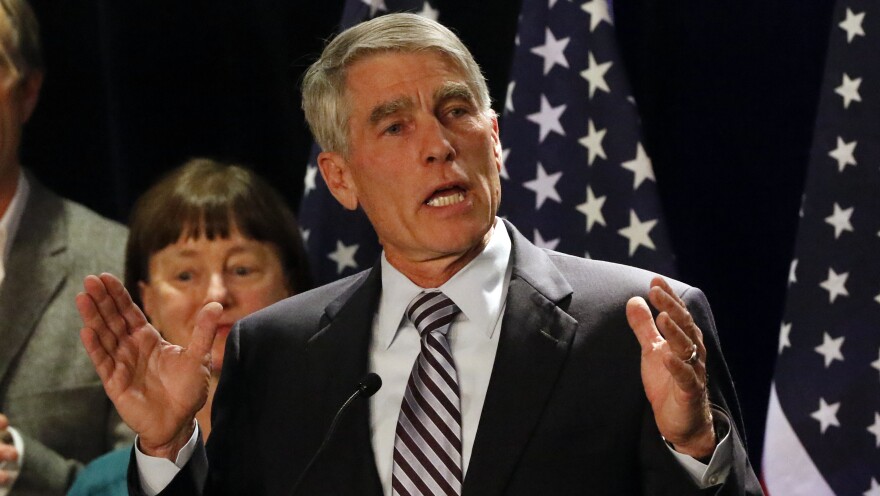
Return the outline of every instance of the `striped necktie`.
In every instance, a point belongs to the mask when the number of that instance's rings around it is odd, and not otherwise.
[[[421,349],[412,370],[401,406],[394,445],[392,480],[393,494],[403,496],[414,495],[460,495],[463,480],[462,457],[460,395],[457,373],[446,334],[460,309],[440,291],[421,292],[407,307],[406,315],[421,334]]]

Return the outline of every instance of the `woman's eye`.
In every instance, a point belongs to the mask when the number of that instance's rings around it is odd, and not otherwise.
[[[179,281],[186,282],[192,280],[193,277],[191,272],[187,271],[185,271],[177,274],[176,279]]]
[[[254,271],[249,267],[241,266],[235,266],[232,271],[235,275],[240,276],[245,276],[250,274]]]

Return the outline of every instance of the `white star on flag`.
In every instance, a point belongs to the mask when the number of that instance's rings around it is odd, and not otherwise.
[[[834,227],[835,235],[835,239],[838,239],[841,234],[845,231],[853,232],[853,227],[850,220],[854,210],[854,206],[847,209],[842,209],[836,201],[833,205],[833,214],[825,218],[826,223]]]
[[[609,11],[607,1],[605,0],[593,0],[582,5],[581,8],[590,15],[590,32],[594,31],[601,21],[605,21],[609,24],[613,24]]]
[[[359,247],[358,243],[348,246],[337,240],[336,250],[328,254],[328,258],[337,263],[337,273],[341,273],[346,267],[350,267],[354,269],[358,269],[358,265],[354,259],[355,254]]]
[[[835,149],[830,151],[828,155],[836,160],[838,164],[839,172],[843,172],[847,165],[857,165],[857,162],[854,156],[854,152],[858,142],[854,140],[854,141],[847,143],[839,136],[837,138],[837,145]]]
[[[880,448],[880,414],[875,413],[875,418],[873,424],[867,428],[868,432],[874,435],[876,439],[875,443],[876,447]]]
[[[783,322],[781,325],[778,349],[778,353],[781,354],[784,349],[791,347],[790,338],[790,333],[792,328],[792,324]]]
[[[846,296],[850,296],[845,286],[849,273],[838,274],[831,268],[829,268],[828,278],[824,281],[820,283],[820,287],[827,290],[829,293],[829,297],[830,303],[833,303],[837,297],[841,295]]]
[[[300,232],[302,239],[304,245],[306,245],[308,242],[311,231],[311,229],[302,229],[301,227]]]
[[[429,2],[425,1],[423,7],[421,11],[416,13],[421,16],[432,20],[437,21],[439,17],[439,10],[433,8]]]
[[[511,81],[508,85],[505,100],[504,109],[511,113],[515,112],[512,98],[514,90],[516,85],[516,81]]]
[[[789,287],[792,284],[797,282],[796,269],[798,264],[798,260],[794,259],[791,263],[789,271],[788,282]]]
[[[842,345],[845,339],[845,335],[834,339],[826,331],[823,335],[823,343],[815,348],[815,351],[824,357],[825,368],[828,368],[834,360],[845,361],[841,351]]]
[[[590,100],[594,96],[596,89],[600,89],[609,94],[610,89],[605,79],[605,75],[614,63],[610,61],[600,64],[597,63],[592,53],[588,52],[588,68],[579,74],[589,83],[589,94]]]
[[[577,210],[586,216],[586,231],[590,232],[594,224],[598,223],[603,226],[607,226],[602,212],[602,208],[607,198],[607,196],[596,197],[589,184],[586,189],[587,198],[585,203],[580,204],[576,208]]]
[[[383,11],[387,11],[387,8],[383,0],[362,0],[363,3],[370,7],[370,17],[375,16],[376,12],[380,10]]]
[[[588,123],[588,134],[579,140],[579,143],[586,148],[588,152],[588,165],[592,165],[596,157],[598,156],[604,159],[607,158],[602,142],[607,131],[606,129],[596,130],[593,120],[589,118]]]
[[[536,179],[523,183],[524,187],[533,191],[536,193],[536,210],[540,209],[543,204],[548,198],[561,203],[561,198],[555,188],[556,184],[562,176],[562,172],[547,174],[540,161],[537,165],[537,175]]]
[[[880,496],[880,485],[875,478],[871,478],[871,486],[868,491],[864,492],[862,496]]]
[[[545,32],[545,41],[544,45],[537,46],[531,49],[531,52],[542,57],[544,60],[543,71],[544,75],[548,74],[555,64],[569,69],[568,61],[563,53],[571,38],[556,39],[550,29],[546,27]]]
[[[309,164],[306,170],[304,180],[304,196],[309,194],[309,192],[316,189],[317,166]]]
[[[648,179],[655,181],[651,160],[646,153],[641,143],[637,143],[636,157],[632,160],[622,163],[621,166],[625,169],[632,171],[634,174],[634,184],[633,189],[636,190],[642,184],[644,180]]]
[[[550,240],[544,240],[540,233],[538,229],[534,229],[534,245],[540,248],[543,248],[551,250],[555,250],[556,246],[559,244],[560,240],[559,238]]]
[[[852,101],[861,102],[861,97],[859,93],[859,88],[863,78],[850,79],[849,75],[844,72],[842,79],[842,84],[835,89],[835,92],[843,98],[843,104],[845,109],[848,108]]]
[[[542,143],[547,136],[551,131],[559,134],[564,137],[566,135],[560,121],[560,117],[567,107],[566,103],[557,107],[552,107],[545,95],[541,94],[541,111],[528,115],[526,119],[539,125],[539,143]]]
[[[856,14],[849,8],[847,8],[846,15],[846,19],[837,25],[847,33],[847,42],[851,43],[855,36],[865,36],[865,33],[863,29],[862,24],[865,16],[865,12],[861,12]]]
[[[825,402],[824,398],[820,398],[820,405],[819,409],[811,414],[811,417],[820,422],[820,429],[822,434],[824,434],[828,427],[833,425],[839,427],[840,425],[836,415],[841,403],[837,403],[829,405]]]
[[[650,249],[654,250],[655,246],[649,235],[650,230],[658,223],[656,219],[641,222],[636,214],[634,210],[630,210],[630,224],[628,227],[618,230],[619,235],[626,237],[629,241],[629,257],[633,255],[639,246],[644,246]]]
[[[871,363],[871,366],[879,371],[880,371],[880,351],[878,351],[878,359],[875,361]]]

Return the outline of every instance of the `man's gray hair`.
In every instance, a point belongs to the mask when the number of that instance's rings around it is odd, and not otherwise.
[[[8,54],[16,68],[22,75],[26,76],[33,71],[44,71],[44,65],[41,48],[39,23],[31,7],[26,0],[0,0],[0,5],[9,22],[10,30],[10,44]]]
[[[321,56],[305,73],[302,86],[303,101],[302,106],[313,136],[324,151],[341,153],[345,155],[349,152],[348,145],[350,106],[346,93],[346,69],[357,61],[375,53],[394,51],[403,52],[434,51],[444,56],[463,74],[480,110],[488,115],[492,113],[490,98],[485,79],[478,65],[468,49],[454,33],[439,23],[415,14],[399,13],[385,15],[357,25],[341,33],[326,45]]]

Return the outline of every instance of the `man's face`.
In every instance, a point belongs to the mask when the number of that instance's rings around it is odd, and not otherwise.
[[[4,12],[0,11],[0,185],[16,179],[18,172],[18,149],[20,144],[22,128],[29,117],[35,104],[41,81],[41,75],[34,73],[26,77],[14,63],[12,55],[12,29]]]
[[[347,99],[350,107],[349,128],[349,149],[347,155],[325,154],[321,171],[336,196],[348,209],[362,206],[374,227],[390,261],[401,260],[412,263],[451,257],[462,258],[471,252],[481,250],[488,238],[500,200],[500,148],[496,118],[481,113],[462,73],[437,52],[425,51],[416,53],[387,52],[371,55],[352,64],[347,70]]]

